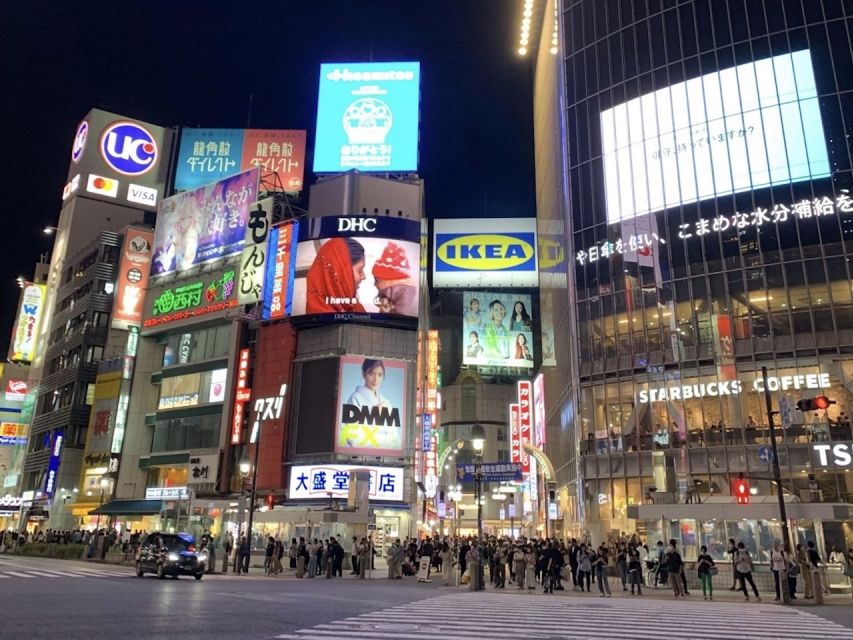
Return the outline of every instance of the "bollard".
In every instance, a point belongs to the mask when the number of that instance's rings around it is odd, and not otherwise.
[[[818,569],[814,568],[812,572],[813,589],[814,601],[816,605],[824,605],[824,589],[821,575]]]

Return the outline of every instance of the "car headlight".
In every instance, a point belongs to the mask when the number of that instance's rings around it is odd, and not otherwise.
[[[170,562],[178,562],[179,560],[179,554],[172,552],[170,553],[169,553],[167,557]]]

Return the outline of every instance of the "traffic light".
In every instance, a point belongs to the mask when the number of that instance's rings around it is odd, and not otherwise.
[[[797,401],[797,408],[802,412],[825,410],[829,408],[829,406],[837,402],[822,395],[814,398],[804,399]]]
[[[749,498],[750,494],[748,481],[743,477],[743,473],[740,473],[735,483],[735,495],[737,504],[749,504]]]

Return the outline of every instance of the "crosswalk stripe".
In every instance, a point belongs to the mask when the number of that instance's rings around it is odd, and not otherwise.
[[[544,596],[509,596],[499,593],[471,594],[456,592],[293,631],[276,636],[281,640],[304,640],[334,637],[385,640],[409,638],[416,640],[468,640],[491,636],[498,637],[584,639],[591,637],[618,640],[630,633],[631,637],[659,639],[685,637],[684,633],[699,640],[730,639],[735,629],[738,636],[759,640],[777,640],[782,636],[777,629],[784,629],[785,637],[803,639],[853,639],[853,631],[805,611],[785,608],[769,603],[758,603],[679,601],[671,610],[676,622],[668,626],[660,621],[657,610],[666,607],[665,603],[618,599],[599,599]]]
[[[59,576],[49,573],[41,571],[28,569],[27,572],[34,575],[42,577],[54,578],[58,578]]]
[[[25,573],[21,573],[13,571],[8,571],[8,569],[5,573],[12,576],[27,578],[33,578],[36,577]]]

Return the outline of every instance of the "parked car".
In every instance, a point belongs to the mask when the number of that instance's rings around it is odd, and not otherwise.
[[[192,575],[197,580],[201,580],[206,569],[205,563],[199,558],[194,539],[190,534],[151,533],[143,539],[136,554],[136,573],[140,578],[147,572],[152,572],[162,579],[168,575],[176,578],[180,575]]]

